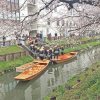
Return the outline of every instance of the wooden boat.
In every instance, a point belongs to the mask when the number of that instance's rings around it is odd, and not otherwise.
[[[39,62],[39,59],[38,61],[34,60],[33,62],[30,62],[18,67],[16,67],[16,72],[22,72],[32,67],[34,67],[32,66]]]
[[[18,67],[16,67],[16,72],[22,72],[30,68],[37,63],[39,62],[32,61],[34,62],[30,62]]]
[[[34,67],[30,68],[27,70],[18,75],[19,76],[13,77],[17,80],[20,80],[25,81],[30,80],[36,77],[42,73],[47,67],[50,61],[48,60],[41,60],[43,61],[40,60],[35,62],[39,62],[34,65],[32,66]]]
[[[54,63],[61,63],[69,60],[73,58],[77,55],[78,52],[71,52],[66,54],[60,55],[59,54],[58,59],[52,59],[51,61]]]

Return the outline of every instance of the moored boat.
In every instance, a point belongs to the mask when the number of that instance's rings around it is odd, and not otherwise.
[[[36,62],[39,62],[34,65],[32,66],[34,67],[32,67],[18,75],[19,76],[13,77],[17,80],[20,80],[25,81],[30,80],[36,77],[42,73],[47,67],[50,61],[48,60],[38,60],[40,61],[37,60]]]
[[[18,67],[16,67],[16,72],[22,72],[32,67],[36,64],[40,62],[39,60],[34,60],[34,61],[27,63]]]
[[[21,66],[17,67],[16,68],[16,72],[22,72],[32,67],[35,63],[34,62],[31,62],[27,63]]]
[[[57,58],[50,60],[54,63],[61,63],[69,60],[73,58],[77,55],[78,52],[71,52],[66,54],[60,55],[58,56],[58,60]]]

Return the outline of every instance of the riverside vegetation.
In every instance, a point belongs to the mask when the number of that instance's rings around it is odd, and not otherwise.
[[[84,72],[81,73],[76,75],[65,84],[57,87],[58,88],[54,89],[52,93],[50,93],[47,97],[46,96],[44,100],[50,100],[51,97],[55,97],[56,99],[57,100],[100,100],[100,62],[98,62],[94,64],[88,68],[86,68]]]

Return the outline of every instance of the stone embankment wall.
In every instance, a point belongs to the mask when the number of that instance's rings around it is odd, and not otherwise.
[[[13,53],[4,55],[0,55],[0,61],[6,61],[13,60],[19,58],[23,56],[26,56],[30,54],[26,51],[22,51],[22,52]]]

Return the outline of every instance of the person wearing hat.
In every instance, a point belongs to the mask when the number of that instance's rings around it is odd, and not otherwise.
[[[37,57],[37,46],[34,46],[33,50],[34,52],[34,56],[37,60],[38,55]]]
[[[48,52],[48,58],[49,60],[52,59],[53,51],[51,47]]]
[[[39,53],[39,57],[42,61],[44,58],[44,52],[42,48],[41,48]]]
[[[44,54],[45,58],[47,58],[48,52],[48,51],[45,47],[44,50]]]

